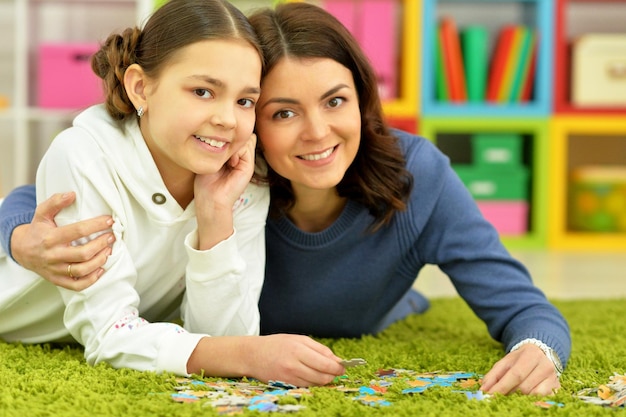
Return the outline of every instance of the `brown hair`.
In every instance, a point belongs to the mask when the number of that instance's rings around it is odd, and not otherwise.
[[[92,58],[92,69],[103,81],[106,98],[105,104],[108,112],[114,119],[121,120],[135,114],[135,109],[124,88],[124,73],[129,66],[137,63],[150,78],[157,78],[162,69],[179,49],[198,41],[216,39],[242,39],[247,41],[261,53],[255,33],[244,14],[226,0],[170,0],[153,14],[147,22],[143,30],[137,27],[125,29],[121,34],[111,34]]]
[[[335,18],[320,7],[305,3],[287,3],[259,11],[248,17],[257,33],[265,61],[264,76],[284,57],[309,58],[329,58],[339,63],[351,71],[358,94],[361,117],[361,143],[355,159],[337,187],[339,195],[359,202],[366,206],[375,219],[371,230],[375,230],[390,222],[395,212],[406,208],[406,201],[413,185],[412,175],[406,170],[404,158],[396,137],[390,133],[384,121],[375,73],[366,56],[350,32]],[[271,189],[271,215],[279,215],[293,206],[295,200],[289,181],[268,167],[268,179]]]

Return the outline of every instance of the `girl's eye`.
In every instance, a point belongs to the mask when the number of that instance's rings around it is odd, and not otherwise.
[[[195,89],[194,92],[198,97],[204,98],[208,98],[212,97],[212,92],[211,94],[210,90],[204,89]]]
[[[287,119],[291,117],[293,117],[294,113],[292,111],[288,110],[281,110],[277,112],[273,115],[274,120],[275,119]]]
[[[255,102],[254,100],[245,98],[247,99],[242,99],[238,100],[238,104],[246,108],[254,108],[256,103]]]
[[[331,99],[330,99],[328,103],[329,107],[336,108],[334,107],[339,107],[344,101],[344,99],[339,97],[335,97]]]

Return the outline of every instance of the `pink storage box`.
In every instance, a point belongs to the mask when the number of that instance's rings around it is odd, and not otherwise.
[[[39,52],[37,106],[47,108],[68,108],[75,109],[84,108],[103,101],[103,96],[101,80],[93,72],[91,68],[91,57],[99,48],[98,43],[50,43],[39,45]]]
[[[500,235],[520,235],[528,233],[528,202],[524,201],[488,201],[482,200],[477,202],[479,208],[483,215],[496,229]]]
[[[353,35],[359,43],[372,65],[378,78],[379,91],[381,99],[386,100],[396,98],[398,93],[398,70],[398,51],[399,47],[397,26],[398,6],[395,0],[325,0],[323,4],[324,9],[337,18]]]

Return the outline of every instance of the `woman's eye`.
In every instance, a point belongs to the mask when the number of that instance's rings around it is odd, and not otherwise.
[[[246,108],[254,108],[256,103],[255,102],[254,100],[250,99],[240,99],[238,102],[239,105],[241,105]]]
[[[328,103],[329,107],[337,107],[341,105],[344,101],[344,99],[339,97],[335,97],[331,99],[330,99]]]
[[[273,117],[275,119],[287,119],[291,117],[293,117],[294,113],[292,111],[288,110],[283,110],[276,112]]]
[[[208,98],[212,97],[212,93],[209,90],[205,89],[195,89],[194,92],[198,97],[204,98]]]

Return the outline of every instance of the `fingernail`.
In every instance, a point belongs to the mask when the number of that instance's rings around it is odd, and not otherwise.
[[[112,235],[107,239],[107,243],[112,244],[115,240],[115,239],[114,235]]]
[[[66,199],[70,197],[70,193],[66,192],[64,193],[63,193],[61,197],[63,198],[61,199]]]
[[[106,224],[107,222],[107,225],[111,226],[114,222],[112,218],[108,218]]]
[[[97,272],[97,277],[99,278],[103,275],[104,271],[104,269],[100,268]]]

